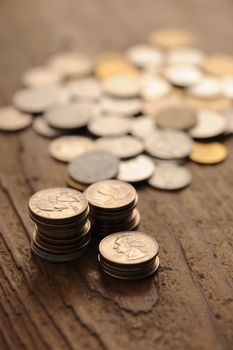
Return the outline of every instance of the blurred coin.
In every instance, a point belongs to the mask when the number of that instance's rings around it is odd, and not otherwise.
[[[88,75],[92,73],[94,67],[92,59],[89,56],[75,52],[62,52],[56,54],[50,58],[48,63],[53,69],[61,74],[65,77],[82,77]]]
[[[197,118],[196,117],[196,111],[193,109],[180,106],[177,106],[173,105],[175,106],[162,110],[156,117],[156,125],[162,128],[167,128],[183,130],[187,130],[193,127],[196,123]]]
[[[143,140],[147,139],[148,137],[152,135],[156,127],[155,126],[155,122],[152,118],[144,116],[142,116],[137,118],[136,118],[132,121],[130,129],[130,133],[134,136]]]
[[[226,111],[225,115],[227,124],[226,134],[227,133],[233,134],[233,109],[229,109],[231,110]]]
[[[195,66],[189,65],[184,65],[179,64],[175,65],[174,65],[167,68],[164,73],[166,78],[174,85],[178,87],[185,88],[190,87],[198,83],[202,78],[202,74],[200,70]]]
[[[209,76],[204,76],[200,81],[200,82],[193,86],[189,88],[188,93],[194,97],[206,99],[213,99],[218,97],[221,95],[222,89],[221,83],[219,79]]]
[[[143,152],[144,147],[140,140],[137,139],[131,136],[118,136],[120,137],[108,138],[99,138],[95,143],[95,147],[96,149],[108,151],[117,157],[120,158],[124,159],[125,158],[129,158],[137,155]]]
[[[120,98],[129,98],[138,96],[140,92],[140,83],[139,79],[130,75],[125,75],[121,74],[123,75],[115,75],[107,78],[103,80],[103,91],[107,94]]]
[[[169,166],[157,165],[155,169],[155,171],[151,178],[147,182],[152,186],[158,189],[165,190],[178,190],[190,185],[190,184],[192,180],[192,176],[190,172],[184,167],[172,165]]]
[[[117,172],[118,172],[119,160],[114,156],[109,153],[102,151],[92,151],[79,156],[71,161],[68,167],[68,172],[72,179],[73,179],[84,184],[91,184],[98,181],[110,179],[116,176]]]
[[[178,65],[176,64],[193,65],[200,66],[204,63],[205,56],[204,52],[196,48],[192,47],[177,47],[170,50],[166,53],[165,60],[168,65]]]
[[[147,44],[138,44],[140,45],[135,45],[127,49],[126,54],[126,58],[133,64],[139,67],[139,68],[156,67],[160,67],[163,63],[163,55],[161,51]]]
[[[153,76],[148,76],[143,78],[142,82],[141,95],[144,99],[149,100],[157,99],[167,95],[171,90],[171,86],[166,80],[159,77]]]
[[[136,115],[140,113],[142,109],[142,103],[140,99],[138,98],[132,98],[128,99],[124,98],[119,99],[108,97],[104,97],[101,101],[101,107],[104,113],[105,112],[110,114],[113,113],[114,115],[125,116],[131,116]]]
[[[44,117],[36,117],[33,122],[33,128],[36,133],[42,136],[50,138],[54,138],[58,136],[61,136],[64,132],[60,130],[50,127],[46,121]]]
[[[213,111],[205,110],[200,110],[197,115],[197,124],[190,131],[190,135],[194,138],[201,139],[205,139],[215,137],[220,135],[224,133],[227,128],[227,125],[226,118],[218,113]]]
[[[212,110],[216,112],[219,111],[219,112],[224,111],[225,111],[231,107],[231,105],[232,105],[230,100],[224,97],[222,97],[211,99],[195,98],[187,95],[187,102],[195,108],[200,109],[205,109]]]
[[[44,66],[40,66],[42,67],[38,67],[32,68],[25,72],[22,77],[22,82],[25,86],[29,87],[45,85],[49,85],[59,83],[62,79],[61,75],[57,72],[48,67]]]
[[[152,117],[156,117],[156,116],[159,112],[165,108],[171,107],[175,104],[179,103],[184,103],[184,99],[179,96],[179,95],[170,94],[167,96],[162,97],[164,98],[153,100],[145,100],[143,104],[142,110],[143,114],[144,114],[148,115]]]
[[[121,180],[132,183],[140,182],[146,180],[151,177],[155,169],[155,165],[153,161],[148,157],[144,155],[141,155],[133,159],[125,161],[121,161],[119,167],[119,171],[117,177],[120,181]]]
[[[68,187],[70,187],[79,191],[83,192],[87,187],[87,185],[81,183],[74,180],[69,176],[67,176],[66,181],[66,185],[67,183]]]
[[[158,29],[151,33],[150,38],[149,36],[149,41],[154,44],[160,46],[164,48],[172,48],[180,46],[183,46],[191,44],[194,40],[194,39],[193,35],[189,32],[181,29],[175,28],[160,28],[162,29]]]
[[[5,106],[0,108],[0,130],[5,131],[16,131],[24,129],[28,127],[32,124],[32,117],[17,110],[10,106]]]
[[[90,121],[88,125],[88,130],[93,134],[97,136],[118,136],[122,135],[127,134],[129,130],[130,124],[129,120],[128,120],[121,118],[108,116],[104,116]]]
[[[68,162],[74,158],[80,155],[93,149],[94,147],[94,143],[90,138],[79,136],[62,136],[58,138],[57,138],[50,143],[49,147],[49,151],[50,155],[56,159],[64,162]]]
[[[58,129],[68,130],[73,129],[77,129],[83,127],[87,124],[91,117],[89,108],[88,108],[77,102],[75,103],[70,103],[62,106],[56,107],[47,112],[45,116],[46,120],[50,126],[54,127]]]
[[[156,130],[150,138],[145,141],[145,148],[148,153],[154,157],[165,159],[176,159],[183,158],[187,157],[190,153],[192,148],[192,141],[190,137],[182,131],[172,130]]]
[[[72,98],[80,100],[97,100],[101,97],[102,93],[102,88],[100,83],[97,79],[91,78],[85,78],[87,79],[82,79],[74,81],[69,82],[66,86],[69,91]]]
[[[132,66],[128,63],[124,57],[116,56],[118,57],[108,57],[104,58],[97,63],[95,72],[97,77],[101,79],[103,79],[116,75],[123,74],[136,76],[138,75],[138,71]]]
[[[222,79],[222,92],[225,97],[233,100],[233,75],[228,77],[226,75],[226,77]]]
[[[221,76],[228,75],[233,75],[233,56],[228,55],[224,54],[213,54],[208,57],[204,63],[204,68],[207,73],[215,75],[223,75]]]
[[[190,154],[190,159],[195,162],[202,164],[216,164],[222,162],[227,156],[227,151],[226,147],[222,144],[217,142],[209,143],[197,143],[195,142],[193,146],[192,152]]]

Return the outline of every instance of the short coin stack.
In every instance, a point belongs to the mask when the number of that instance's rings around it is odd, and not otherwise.
[[[35,222],[36,226],[34,233],[33,231],[32,248],[33,253],[46,260],[54,262],[63,262],[75,259],[82,255],[88,248],[90,240],[90,222],[88,219],[89,208],[88,203],[83,194],[73,189],[61,188],[49,188],[35,193],[31,198],[29,202],[29,210],[31,219]]]
[[[91,222],[93,235],[94,234],[99,237],[102,237],[114,232],[134,230],[139,224],[140,220],[140,215],[136,207],[138,201],[138,197],[136,191],[133,186],[125,182],[117,180],[108,180],[106,181],[100,181],[88,187],[84,193],[85,196],[90,206],[90,213],[89,217]]]
[[[98,257],[102,270],[109,275],[116,278],[126,280],[136,280],[145,278],[150,276],[158,269],[159,265],[158,251],[159,249],[158,243],[150,235],[137,231],[132,231],[130,232],[124,232],[114,233],[104,238],[99,245],[99,255]]]

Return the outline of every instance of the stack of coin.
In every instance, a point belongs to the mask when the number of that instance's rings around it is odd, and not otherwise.
[[[140,215],[136,207],[138,200],[137,193],[133,186],[125,182],[117,180],[108,180],[106,181],[100,181],[88,187],[84,193],[84,194],[90,205],[90,219],[92,227],[92,233],[99,237],[102,237],[114,232],[123,231],[128,230],[126,231],[134,230],[139,225],[140,219]]]
[[[102,269],[106,274],[119,279],[128,280],[136,280],[145,278],[151,276],[158,269],[159,265],[158,251],[159,249],[158,243],[152,237],[145,233],[137,231],[133,231],[129,232],[122,232],[114,233],[104,238],[99,245],[99,254],[98,258]]]
[[[75,259],[82,255],[88,248],[90,240],[90,222],[88,219],[89,208],[88,203],[84,196],[76,190],[64,188],[49,188],[35,193],[31,198],[29,202],[29,211],[31,219],[35,222],[36,226],[33,233],[32,246],[32,251],[38,256],[46,260],[53,262],[63,262]]]

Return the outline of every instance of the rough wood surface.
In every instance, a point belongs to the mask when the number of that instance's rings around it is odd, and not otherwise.
[[[96,249],[94,243],[88,254],[76,262],[57,265],[44,262],[31,255],[30,242],[33,226],[28,216],[27,203],[32,193],[46,187],[64,185],[65,167],[49,157],[47,150],[48,141],[37,135],[30,129],[20,133],[0,135],[0,349],[27,350],[94,349],[99,350],[138,349],[221,350],[232,349],[233,339],[233,200],[232,196],[233,180],[233,140],[228,140],[226,144],[230,152],[228,160],[221,165],[203,167],[193,164],[188,165],[194,175],[193,185],[180,193],[164,193],[144,187],[139,189],[142,220],[141,229],[155,236],[160,245],[161,268],[155,277],[144,282],[122,283],[103,276],[98,270]],[[232,34],[233,3],[229,0],[159,0],[129,0],[125,1],[103,0],[0,0],[0,104],[10,102],[12,94],[20,85],[20,75],[28,68],[43,63],[50,54],[59,50],[73,47],[89,52],[112,49],[123,49],[128,45],[142,41],[148,32],[156,26],[169,25],[183,27],[196,33],[200,46],[210,52],[221,51],[233,53]]]

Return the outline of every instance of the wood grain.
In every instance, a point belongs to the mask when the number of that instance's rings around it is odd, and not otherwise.
[[[28,216],[27,202],[32,193],[42,188],[64,185],[65,166],[51,159],[47,150],[48,142],[30,129],[20,133],[0,135],[0,349],[54,350],[67,349],[115,350],[154,349],[165,350],[176,349],[221,350],[232,349],[233,339],[233,219],[232,178],[233,164],[232,139],[225,141],[230,154],[227,161],[220,165],[203,167],[193,164],[188,164],[194,175],[193,185],[180,193],[164,193],[145,187],[139,187],[140,202],[139,206],[142,216],[141,228],[155,237],[160,245],[161,268],[154,278],[141,282],[126,283],[113,280],[103,275],[98,268],[95,241],[87,254],[78,261],[66,264],[51,264],[40,260],[31,255],[30,242],[33,226]],[[106,0],[39,0],[0,0],[0,103],[9,103],[13,92],[20,86],[20,77],[27,68],[44,63],[50,54],[62,49],[74,48],[92,53],[103,50],[122,49],[133,43],[143,41],[149,31],[162,25],[178,26],[193,31],[197,37],[199,46],[210,52],[223,52],[233,53],[232,40],[232,25],[233,3],[228,0],[172,0],[133,0],[122,1]]]

